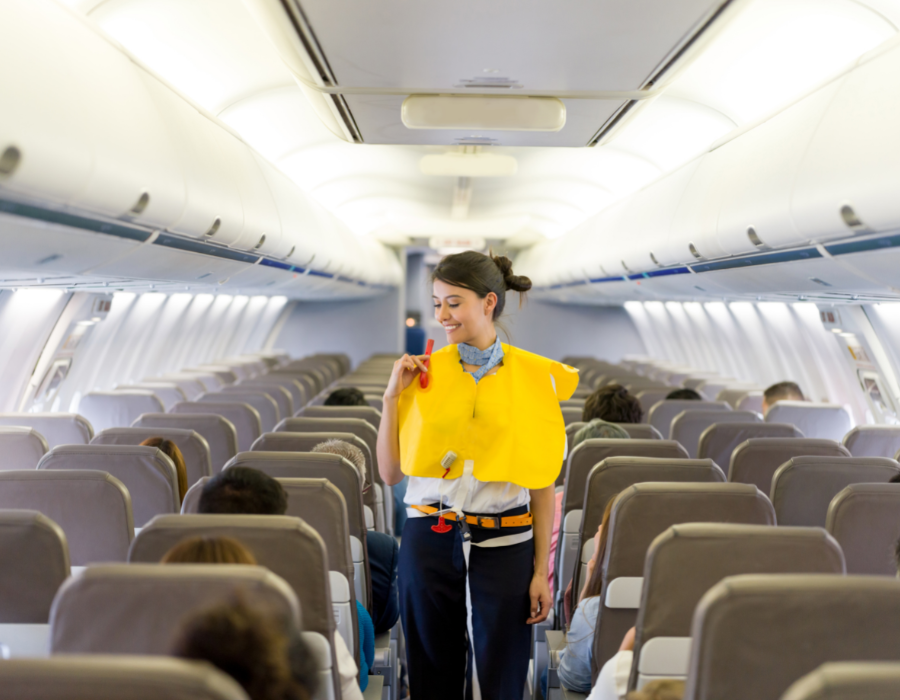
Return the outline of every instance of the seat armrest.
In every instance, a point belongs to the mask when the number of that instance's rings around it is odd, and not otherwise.
[[[545,634],[547,642],[548,655],[549,659],[549,668],[554,670],[559,668],[559,656],[561,652],[565,647],[566,643],[566,633],[558,630],[547,630]]]
[[[366,689],[363,693],[364,700],[381,700],[383,692],[384,682],[384,676],[374,676],[370,675],[368,678],[368,684]]]

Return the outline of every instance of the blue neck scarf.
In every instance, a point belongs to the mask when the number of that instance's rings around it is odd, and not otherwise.
[[[498,336],[494,344],[484,350],[480,350],[472,346],[462,343],[457,345],[460,356],[462,362],[469,365],[474,365],[480,367],[472,375],[476,383],[501,362],[504,356],[502,345]]]

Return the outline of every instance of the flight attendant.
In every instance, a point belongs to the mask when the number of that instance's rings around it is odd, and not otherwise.
[[[381,476],[388,485],[410,476],[406,497],[409,517],[403,530],[399,562],[401,612],[406,640],[411,698],[422,700],[521,700],[527,674],[532,624],[545,620],[552,606],[548,582],[548,556],[554,512],[554,485],[567,445],[559,401],[570,398],[578,383],[577,370],[500,342],[494,325],[503,312],[508,289],[522,293],[531,288],[530,279],[514,275],[509,259],[470,252],[445,257],[432,274],[435,317],[444,328],[450,345],[429,356],[404,356],[396,362],[385,395],[377,448]]]

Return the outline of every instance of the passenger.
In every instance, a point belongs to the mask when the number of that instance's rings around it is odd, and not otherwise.
[[[665,400],[695,400],[700,401],[704,399],[696,390],[689,388],[680,388],[673,391],[666,395]]]
[[[633,626],[626,634],[618,652],[604,664],[589,695],[587,700],[621,700],[626,697],[628,684],[633,660],[635,636],[636,631]],[[646,696],[650,698],[681,698],[681,694],[673,696],[663,695],[656,696],[652,695]],[[640,700],[644,700],[645,696],[637,695]],[[680,691],[683,693],[683,684]]]
[[[373,603],[373,618],[375,634],[379,635],[392,629],[400,618],[398,579],[398,567],[399,549],[396,539],[384,533],[374,532],[367,532],[366,537],[372,587]],[[365,455],[358,447],[343,441],[332,439],[313,447],[313,452],[335,454],[345,458],[358,469],[361,477],[361,483],[365,483],[366,472]]]
[[[764,416],[772,406],[779,401],[785,400],[794,401],[807,401],[804,395],[798,384],[789,381],[785,381],[772,385],[766,389],[763,396],[762,411]]]
[[[585,401],[582,419],[586,423],[597,418],[612,423],[640,423],[644,413],[637,398],[632,395],[621,385],[614,384],[602,387],[589,396]]]
[[[287,507],[287,495],[279,482],[261,471],[245,467],[233,467],[225,470],[209,480],[202,490],[198,506],[198,513],[205,514],[285,515]],[[368,673],[359,673],[359,686],[357,680],[358,667],[347,647],[346,642],[339,633],[335,635],[336,651],[344,698],[361,699],[360,687],[364,690],[368,682]],[[360,633],[360,651],[363,656],[359,661],[364,670],[371,668],[374,658],[374,636],[372,623],[367,611],[357,602]],[[371,632],[371,641],[368,637],[366,632]]]
[[[180,658],[208,662],[230,676],[242,686],[250,700],[311,700],[319,682],[314,655],[292,625],[251,606],[240,596],[231,601],[219,603],[189,617],[181,626],[173,648],[173,655]]]
[[[159,437],[150,437],[139,444],[145,446],[155,447],[167,455],[173,462],[176,468],[177,482],[179,494],[179,504],[182,503],[188,489],[187,474],[186,467],[182,453],[176,444],[170,440]]]
[[[369,405],[362,391],[355,387],[342,387],[332,392],[325,400],[324,405],[329,406],[367,406]]]
[[[671,679],[658,679],[650,682],[643,686],[642,690],[629,692],[624,700],[682,700],[685,690],[685,682],[681,680]]]
[[[224,536],[197,536],[183,540],[171,548],[164,556],[160,563],[167,564],[192,563],[257,565],[256,559],[250,551],[236,539]]]
[[[386,392],[378,442],[378,462],[384,483],[393,484],[409,475],[406,499],[411,516],[404,527],[399,568],[402,617],[407,643],[411,698],[447,700],[463,697],[466,690],[491,700],[521,700],[528,670],[533,625],[547,618],[552,604],[547,578],[555,484],[567,441],[559,401],[570,398],[579,382],[576,370],[500,342],[495,323],[502,313],[508,290],[524,292],[532,287],[529,279],[514,275],[510,260],[469,251],[445,257],[432,272],[435,317],[444,327],[449,345],[431,355],[427,369],[421,358],[405,355],[395,363]]]

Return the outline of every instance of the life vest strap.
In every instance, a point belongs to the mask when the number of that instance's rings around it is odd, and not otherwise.
[[[501,528],[530,526],[533,522],[533,516],[531,511],[522,515],[514,516],[500,517],[465,515],[466,522],[470,525],[487,529],[496,529]],[[411,505],[410,507],[427,515],[438,513],[439,509],[431,506],[415,505]],[[442,516],[447,520],[457,521],[457,514],[452,511],[443,511]]]

